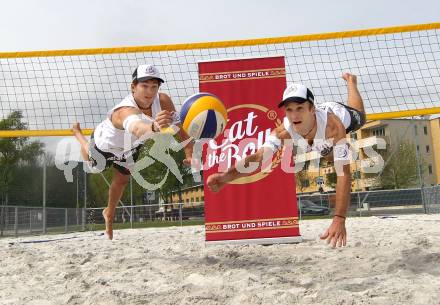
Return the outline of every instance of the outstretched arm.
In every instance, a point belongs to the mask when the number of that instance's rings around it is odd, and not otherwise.
[[[321,239],[327,240],[327,243],[331,243],[332,247],[337,247],[345,246],[346,244],[347,235],[345,225],[345,220],[348,207],[350,201],[351,189],[351,177],[350,162],[349,149],[346,142],[346,136],[344,126],[340,126],[338,134],[335,138],[336,146],[335,144],[333,152],[334,158],[334,166],[337,174],[336,191],[336,199],[334,215],[330,227],[321,235]]]
[[[269,148],[261,148],[255,153],[248,156],[244,159],[239,162],[234,166],[230,167],[226,172],[213,174],[207,178],[207,184],[211,191],[218,192],[222,188],[229,182],[233,181],[242,177],[245,177],[257,172],[261,169],[265,152]],[[238,169],[243,168],[248,168],[252,163],[257,165],[256,169],[251,172],[243,172]]]
[[[119,129],[124,129],[128,131],[138,138],[148,136],[155,131],[154,122],[153,120],[146,120],[144,115],[137,109],[133,107],[121,107],[114,112],[112,116],[111,120],[114,126]]]
[[[255,153],[248,156],[244,159],[240,161],[234,166],[230,167],[226,172],[213,174],[207,178],[207,186],[214,192],[217,192],[228,183],[237,179],[251,175],[259,171],[269,165],[275,152],[281,148],[282,141],[280,138],[282,128],[278,128],[273,131],[261,148]],[[247,170],[252,166],[256,168],[253,170]]]

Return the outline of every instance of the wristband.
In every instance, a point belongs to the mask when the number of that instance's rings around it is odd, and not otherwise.
[[[345,221],[346,217],[341,215],[336,214],[332,216],[335,217],[339,217],[344,219]]]

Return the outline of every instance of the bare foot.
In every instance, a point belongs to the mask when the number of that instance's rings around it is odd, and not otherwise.
[[[72,131],[75,136],[79,134],[83,135],[82,134],[82,131],[80,127],[80,124],[78,123],[74,123],[72,127]]]
[[[357,76],[353,74],[349,73],[344,73],[342,77],[346,82],[351,82],[355,84],[357,84]]]
[[[108,208],[105,208],[102,213],[103,217],[104,217],[106,229],[106,233],[109,239],[112,240],[113,238],[113,227],[112,229],[113,221],[113,215],[110,214],[108,210]]]

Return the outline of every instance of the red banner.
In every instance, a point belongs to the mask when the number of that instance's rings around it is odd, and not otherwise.
[[[216,95],[223,101],[228,111],[228,122],[225,133],[209,144],[204,156],[205,164],[204,178],[206,242],[225,241],[266,243],[281,242],[300,242],[294,174],[281,171],[281,151],[274,154],[271,173],[259,172],[232,182],[217,193],[211,192],[206,185],[207,177],[214,173],[224,171],[236,162],[260,148],[271,131],[282,122],[284,114],[277,106],[282,98],[282,93],[286,86],[284,57],[272,57],[268,58],[259,58],[205,62],[199,62],[199,80],[200,92],[208,92]]]

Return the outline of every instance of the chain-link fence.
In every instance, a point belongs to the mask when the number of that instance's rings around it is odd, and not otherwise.
[[[425,212],[428,213],[440,213],[440,185],[429,187],[423,189],[423,197],[425,204]]]
[[[12,206],[2,206],[0,209],[0,236],[13,236],[35,234],[58,233],[64,233],[82,230],[85,228],[86,221],[85,218],[86,213],[84,209],[78,208],[52,208],[34,207]]]
[[[129,228],[152,227],[178,225],[204,224],[204,206],[203,202],[194,202],[191,206],[187,206],[183,203],[164,204],[142,205],[120,206],[116,208],[114,219],[113,218],[115,228]],[[102,214],[104,207],[98,208],[89,208],[86,210],[87,218],[87,229],[93,230],[103,228],[105,222]]]
[[[103,208],[54,208],[11,206],[2,206],[0,209],[0,236],[14,236],[53,233],[64,233],[88,230],[99,230],[104,229],[105,222],[102,214]],[[114,220],[114,225],[115,229],[122,228],[133,228],[167,226],[175,225],[177,226],[203,224],[204,220],[204,207],[203,202],[194,202],[191,207],[186,206],[180,203],[157,205],[119,206],[116,210]]]
[[[97,208],[53,208],[10,206],[2,206],[0,210],[0,236],[14,236],[34,234],[57,233],[63,233],[90,230],[103,230],[106,226],[102,215],[103,207]],[[363,216],[408,214],[423,213],[440,213],[440,185],[432,187],[361,192],[353,192],[347,214],[352,217]],[[120,206],[116,208],[114,219],[114,229],[192,225],[199,225],[204,223],[204,202],[193,202],[190,207],[185,203],[142,205]],[[298,195],[298,209],[300,219],[316,216],[331,217],[335,204],[335,192],[318,194]]]
[[[427,212],[425,199],[428,193],[431,194],[433,187],[423,189],[419,188],[392,190],[386,190],[359,192],[352,192],[348,209],[348,216],[365,216],[389,214],[410,214]],[[310,194],[298,196],[299,216],[301,217],[305,216],[330,215],[335,206],[336,198],[336,194],[334,193]],[[440,194],[437,190],[438,194],[436,198],[438,202]]]

